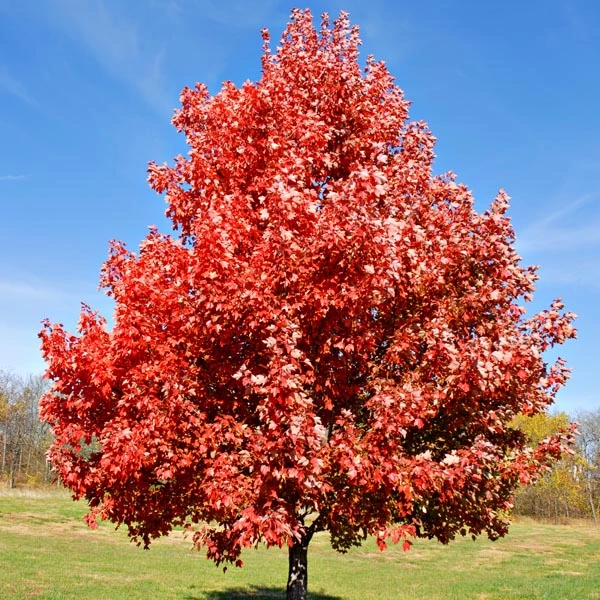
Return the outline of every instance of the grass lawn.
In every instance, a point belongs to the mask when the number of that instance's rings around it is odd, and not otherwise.
[[[103,523],[97,531],[89,530],[81,520],[86,506],[71,501],[68,495],[60,491],[0,492],[0,599],[9,600],[37,598],[47,600],[211,600],[246,599],[263,600],[284,597],[288,553],[276,549],[245,552],[243,569],[231,568],[225,573],[190,548],[190,542],[179,533],[154,543],[149,551],[144,551],[129,542],[125,533]],[[428,541],[417,541],[409,553],[393,546],[382,554],[371,541],[344,556],[329,549],[327,536],[322,534],[314,539],[309,550],[309,599],[316,600],[572,600],[600,599],[600,528],[585,524],[567,526],[520,522],[514,524],[508,537],[495,543],[483,540],[460,539],[448,546]]]

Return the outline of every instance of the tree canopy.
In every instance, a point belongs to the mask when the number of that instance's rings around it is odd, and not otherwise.
[[[522,302],[532,299],[537,270],[520,265],[503,190],[484,214],[476,212],[470,190],[451,173],[433,175],[434,139],[425,123],[409,121],[409,103],[383,63],[369,56],[363,68],[359,61],[359,33],[345,13],[315,29],[310,12],[295,10],[275,52],[265,30],[261,80],[237,86],[227,81],[214,97],[202,83],[184,91],[173,124],[185,137],[190,151],[170,165],[149,165],[149,185],[165,198],[176,236],[152,228],[136,253],[113,241],[100,284],[115,302],[114,325],[110,332],[101,316],[84,305],[76,336],[47,321],[40,336],[53,389],[43,399],[43,414],[56,433],[50,456],[64,483],[90,503],[90,524],[97,516],[128,526],[129,534],[145,545],[180,524],[192,527],[195,541],[214,561],[240,563],[240,549],[261,544],[290,547],[289,599],[306,597],[306,548],[314,532],[328,531],[334,548],[343,551],[373,534],[382,550],[388,539],[408,546],[415,536],[434,537],[446,543],[458,534],[503,536],[515,486],[531,479],[560,454],[571,435],[566,430],[531,447],[523,433],[509,424],[515,415],[544,412],[569,375],[562,359],[547,365],[543,351],[576,335],[560,301],[529,319]]]

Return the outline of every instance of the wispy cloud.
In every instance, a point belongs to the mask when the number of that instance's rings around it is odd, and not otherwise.
[[[532,223],[517,235],[516,245],[519,253],[526,257],[527,261],[533,260],[540,263],[540,284],[584,287],[588,289],[600,290],[600,216],[597,209],[600,208],[600,194],[587,193],[582,195],[572,202],[562,202],[560,206]]]
[[[589,209],[596,205],[600,204],[600,194],[585,194],[573,202],[565,204],[527,227],[517,238],[517,245],[520,253],[562,252],[593,248],[600,245],[600,219],[597,219]],[[585,208],[589,210],[582,211]]]
[[[584,287],[600,291],[600,262],[593,257],[589,258],[582,258],[578,257],[575,261],[570,258],[551,264],[541,266],[539,271],[540,279],[540,285],[559,286],[569,286]]]
[[[37,106],[37,102],[29,93],[23,83],[10,74],[5,66],[0,66],[0,90],[13,96],[25,103],[31,106]]]
[[[575,40],[582,42],[589,42],[591,29],[593,21],[590,17],[590,15],[586,15],[582,6],[577,6],[577,2],[568,1],[564,1],[560,3],[559,7],[563,15],[563,21],[569,33],[573,36]]]
[[[24,274],[14,270],[0,272],[0,338],[3,342],[0,346],[0,370],[10,370],[21,374],[43,371],[43,363],[39,350],[39,342],[37,335],[42,326],[40,320],[50,312],[62,312],[65,306],[76,305],[71,293],[58,285],[29,274]]]
[[[565,202],[563,206],[555,210],[541,219],[535,222],[530,228],[533,229],[542,229],[552,224],[580,211],[583,208],[598,200],[598,196],[590,193],[582,195],[573,202]]]
[[[40,344],[37,335],[41,325],[32,321],[26,324],[17,327],[0,322],[0,339],[7,342],[0,345],[0,370],[11,372],[24,376],[33,373],[41,373],[46,369],[40,352]]]
[[[548,227],[543,229],[531,230],[518,238],[516,242],[520,253],[545,252],[561,252],[579,250],[600,246],[600,223],[591,223],[593,224],[582,225],[571,227]]]
[[[279,0],[264,0],[259,3],[253,3],[246,0],[205,0],[202,4],[202,11],[203,15],[212,21],[221,24],[231,27],[246,28],[259,28],[263,26],[268,18],[272,19],[273,15],[277,10],[279,4]]]
[[[54,16],[61,28],[89,51],[109,74],[136,89],[150,106],[162,114],[170,110],[172,102],[167,93],[164,79],[163,62],[165,50],[164,43],[151,36],[140,33],[138,24],[122,12],[118,14],[113,6],[103,0],[58,0],[52,3]],[[116,3],[116,7],[124,7]]]
[[[22,174],[12,175],[8,174],[10,175],[0,175],[0,181],[20,181],[25,180],[30,176]]]
[[[16,301],[57,301],[68,297],[68,294],[57,289],[46,283],[38,282],[10,280],[8,278],[4,280],[0,279],[0,294],[4,300],[10,299]]]

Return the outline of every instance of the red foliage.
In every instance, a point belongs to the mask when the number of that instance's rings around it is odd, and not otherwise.
[[[502,191],[485,214],[476,213],[470,191],[451,174],[432,175],[434,139],[425,124],[408,121],[408,104],[384,65],[368,56],[364,70],[358,63],[359,36],[345,15],[315,31],[309,11],[294,11],[279,48],[271,53],[266,31],[262,79],[238,88],[229,82],[212,98],[203,84],[183,91],[174,125],[185,134],[190,151],[171,166],[149,166],[149,185],[164,196],[178,239],[152,229],[136,255],[114,241],[100,283],[117,304],[112,332],[101,317],[84,306],[77,336],[47,322],[40,336],[53,388],[43,399],[43,418],[52,425],[56,437],[49,455],[65,484],[90,503],[91,515],[125,524],[143,545],[183,523],[195,529],[194,541],[216,561],[238,561],[241,547],[290,544],[314,531],[328,530],[334,547],[343,551],[373,533],[381,546],[416,536],[435,537],[445,543],[458,533],[499,537],[507,531],[505,516],[516,484],[533,478],[562,452],[569,433],[530,449],[523,435],[509,426],[514,414],[545,411],[569,374],[562,361],[547,367],[542,351],[575,335],[570,315],[557,300],[549,310],[527,320],[522,303],[534,293],[535,268],[523,268],[514,248],[514,234],[507,216],[508,198]]]

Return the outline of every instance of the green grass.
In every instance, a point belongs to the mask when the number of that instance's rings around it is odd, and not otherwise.
[[[9,600],[37,598],[47,600],[147,600],[213,600],[246,599],[263,600],[283,597],[287,572],[287,557],[285,551],[261,549],[244,553],[244,569],[231,568],[225,573],[190,548],[191,543],[180,534],[155,542],[149,551],[143,551],[130,542],[124,532],[117,531],[109,524],[102,524],[97,531],[89,530],[81,520],[86,506],[72,502],[66,494],[58,491],[0,493],[0,599]],[[309,598],[316,600],[571,600],[600,599],[600,528],[587,524],[567,526],[520,522],[514,524],[508,537],[495,543],[483,540],[460,539],[446,547],[435,542],[417,541],[410,553],[394,547],[381,554],[371,541],[343,556],[329,549],[326,535],[316,536],[309,551]]]

